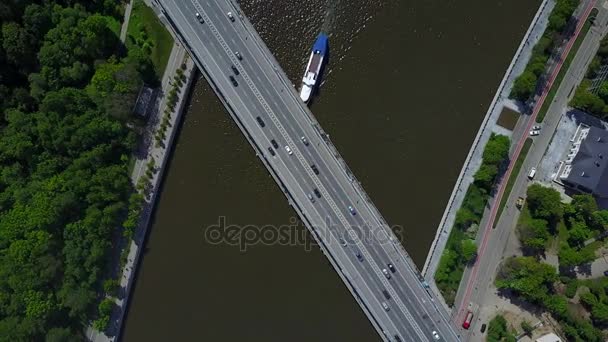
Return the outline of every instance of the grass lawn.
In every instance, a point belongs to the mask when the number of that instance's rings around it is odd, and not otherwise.
[[[573,45],[566,58],[555,80],[554,81],[536,118],[536,123],[542,123],[542,122],[551,103],[552,103],[556,93],[574,57],[592,25],[592,21],[587,20],[582,28],[580,33]]]
[[[506,204],[515,181],[520,171],[524,161],[531,146],[533,141],[531,138],[527,138],[517,159],[514,165],[503,194],[494,224],[494,228],[495,227]]]
[[[153,10],[144,4],[143,0],[134,0],[132,11],[127,32],[127,39],[126,44],[128,48],[139,41],[148,41],[151,46],[151,52],[150,57],[155,69],[158,78],[161,79],[167,64],[174,42],[172,37],[158,18]]]
[[[108,26],[113,33],[118,37],[120,37],[121,23],[113,17],[107,16],[105,17],[108,23]]]

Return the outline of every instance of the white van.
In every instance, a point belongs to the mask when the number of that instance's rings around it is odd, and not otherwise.
[[[534,167],[532,167],[528,176],[528,177],[531,181],[534,177],[536,173],[537,169]]]

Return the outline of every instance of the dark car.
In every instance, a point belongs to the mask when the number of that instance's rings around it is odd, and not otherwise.
[[[394,266],[390,263],[386,266],[388,266],[389,270],[393,273],[397,272],[396,271]]]
[[[484,324],[486,323],[482,324],[480,331],[482,333],[484,333],[486,329],[486,324]]]
[[[233,65],[232,64],[231,68],[235,75],[239,75],[240,73],[237,68]]]
[[[388,292],[386,291],[388,290],[382,290],[383,294],[384,295],[386,299],[390,299],[391,298]]]
[[[273,139],[271,141],[272,146],[276,149],[279,147],[277,142]]]
[[[259,124],[261,127],[265,127],[265,124],[263,120],[258,116],[257,115],[256,119]]]
[[[363,257],[361,253],[360,252],[356,252],[356,255],[359,261],[363,261]]]
[[[402,341],[400,337],[398,336],[400,335],[395,335],[394,338],[395,336],[395,341],[397,342],[401,342]]]
[[[272,156],[275,156],[276,154],[274,150],[270,147],[268,147],[268,150]]]
[[[230,76],[229,78],[234,87],[238,86],[238,82],[236,80],[233,76]]]
[[[608,278],[608,270],[603,272],[605,276],[607,276]]]
[[[321,198],[321,194],[318,189],[315,188],[313,191],[318,198]]]
[[[311,164],[311,168],[316,175],[319,175],[319,171],[317,167],[315,167],[317,166],[313,164],[312,166]]]

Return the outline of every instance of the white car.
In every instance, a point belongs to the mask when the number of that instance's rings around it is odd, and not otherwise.
[[[534,125],[532,128],[532,130],[540,130],[541,129],[540,125]]]
[[[285,149],[290,156],[291,154],[292,156],[293,152],[289,146],[287,145],[286,144]]]
[[[227,12],[227,15],[230,20],[230,21],[234,22],[235,21],[234,14],[233,16],[232,12]]]
[[[383,274],[384,274],[387,279],[390,279],[391,277],[388,271],[386,270],[388,269],[382,269]]]
[[[204,23],[204,21],[201,15],[197,12],[196,11],[195,15],[197,19],[200,23]]]
[[[436,340],[439,340],[440,338],[439,333],[438,335],[437,331],[432,331],[433,338]]]
[[[539,130],[532,130],[528,133],[530,133],[530,136],[537,136],[541,133],[540,132]]]

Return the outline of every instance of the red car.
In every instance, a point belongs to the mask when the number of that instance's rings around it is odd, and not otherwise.
[[[473,312],[469,311],[468,311],[465,319],[462,325],[463,328],[465,329],[469,329],[470,325],[472,321],[473,316]]]

